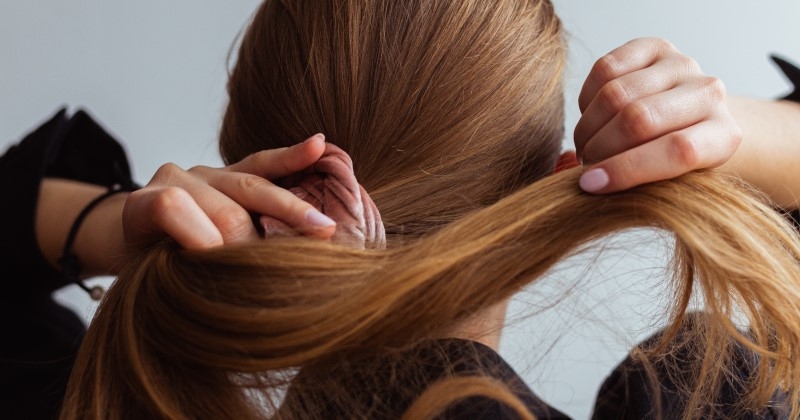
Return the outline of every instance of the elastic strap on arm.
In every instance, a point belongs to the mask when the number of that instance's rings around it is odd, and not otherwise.
[[[133,192],[135,188],[113,185],[108,191],[94,199],[85,206],[75,220],[68,234],[63,251],[62,256],[58,261],[62,268],[62,274],[68,279],[76,284],[88,293],[93,300],[97,301],[101,300],[105,293],[105,289],[100,286],[96,286],[89,288],[82,280],[80,276],[81,268],[80,263],[77,256],[71,251],[82,223],[91,211],[104,200],[116,194],[126,192]]]

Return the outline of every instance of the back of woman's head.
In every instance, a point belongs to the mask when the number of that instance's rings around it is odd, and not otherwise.
[[[578,248],[609,233],[638,225],[674,231],[677,246],[670,326],[644,358],[657,359],[671,352],[693,294],[701,293],[709,312],[707,324],[686,335],[700,343],[679,368],[697,374],[681,386],[687,401],[682,412],[685,417],[715,417],[720,386],[733,381],[750,390],[737,401],[736,409],[749,410],[764,404],[780,385],[787,389],[794,414],[800,413],[800,393],[789,385],[800,381],[796,352],[800,345],[800,244],[791,229],[767,207],[735,185],[712,174],[694,174],[611,196],[592,196],[579,192],[575,170],[535,182],[552,171],[563,133],[561,77],[565,53],[560,25],[548,0],[458,1],[414,0],[266,0],[245,34],[229,84],[230,101],[221,130],[220,148],[227,163],[263,149],[290,145],[319,131],[351,155],[357,176],[380,210],[391,246],[385,250],[357,250],[305,238],[279,238],[203,251],[183,251],[171,243],[161,243],[133,257],[107,295],[91,325],[73,371],[62,418],[257,418],[271,413],[280,418],[325,418],[336,413],[352,417],[398,416],[434,416],[455,401],[480,393],[526,414],[511,390],[488,378],[448,378],[431,386],[410,379],[393,388],[391,397],[406,403],[391,407],[375,384],[425,361],[403,357],[420,342],[514,294]],[[763,357],[751,378],[736,378],[729,368],[735,352],[732,337]],[[731,319],[739,307],[751,323],[751,336],[740,334]]]
[[[234,162],[262,149],[288,146],[319,131],[352,156],[357,177],[376,202],[389,235],[417,236],[463,216],[466,212],[490,204],[514,190],[552,172],[564,132],[561,78],[565,52],[560,25],[550,2],[526,0],[487,1],[481,0],[445,1],[412,0],[394,1],[347,0],[313,1],[265,1],[245,35],[229,83],[230,102],[222,126],[220,147],[226,162]]]

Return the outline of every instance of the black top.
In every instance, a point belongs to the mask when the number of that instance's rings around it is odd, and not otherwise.
[[[787,78],[792,83],[794,90],[789,94],[782,99],[800,102],[800,69],[783,58],[773,55],[771,57],[773,61],[781,70]]]
[[[4,418],[54,418],[62,399],[70,370],[85,329],[81,320],[72,312],[54,302],[50,296],[53,291],[65,285],[68,281],[47,263],[37,245],[35,234],[35,217],[40,183],[43,177],[59,177],[106,186],[130,184],[130,169],[122,147],[85,113],[81,111],[69,119],[63,109],[17,145],[10,148],[0,160],[0,187],[9,198],[0,202],[0,212],[3,235],[0,244],[0,276],[3,286],[0,296],[0,327],[4,338],[0,350],[0,412]]]
[[[0,202],[0,223],[4,232],[0,247],[0,277],[3,287],[0,297],[0,325],[4,338],[0,348],[0,412],[4,418],[56,418],[75,356],[85,330],[83,323],[75,314],[54,302],[49,294],[68,283],[66,279],[46,262],[37,245],[35,234],[35,215],[40,183],[43,177],[58,177],[110,187],[117,184],[130,189],[133,184],[126,155],[119,143],[82,110],[71,117],[63,109],[0,158],[0,187],[9,198]],[[508,385],[539,419],[568,419],[565,415],[548,406],[535,396],[507,363],[489,347],[460,340],[433,340],[411,350],[414,357],[425,361],[426,369],[401,372],[394,380],[374,385],[391,395],[393,387],[398,390],[408,378],[432,382],[442,375],[465,374],[479,370],[488,372]],[[649,390],[639,366],[629,358],[616,369],[602,386],[593,418],[598,419],[637,419],[654,417]],[[513,413],[500,405],[478,397],[455,406],[447,412],[449,418],[514,418]],[[784,99],[800,101],[800,69],[781,59],[773,58],[794,85],[794,91]],[[665,382],[662,397],[671,413],[682,406],[678,397],[670,391],[670,384]],[[781,412],[769,408],[763,413],[754,414],[752,418],[783,418]],[[391,404],[400,414],[409,401],[398,400]],[[342,377],[343,386],[363,380],[357,377]],[[739,390],[722,390],[726,398],[737,398]],[[751,369],[746,361],[738,369],[745,378]],[[742,353],[742,361],[752,360],[746,353]]]

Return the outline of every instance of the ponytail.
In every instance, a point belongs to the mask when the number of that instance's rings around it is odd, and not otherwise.
[[[159,244],[130,263],[109,292],[91,326],[74,371],[63,418],[119,418],[131,413],[157,417],[198,418],[218,411],[235,418],[257,418],[260,407],[244,391],[258,391],[261,400],[279,406],[275,394],[285,383],[286,373],[296,369],[318,370],[317,378],[324,378],[331,361],[389,354],[440,334],[442,328],[503,300],[539,278],[556,263],[592,241],[627,228],[652,227],[674,233],[677,250],[674,257],[674,309],[666,331],[644,357],[654,360],[670,352],[692,297],[700,293],[708,315],[705,327],[696,331],[701,345],[680,368],[697,374],[684,417],[713,416],[720,384],[741,381],[728,370],[736,341],[754,352],[760,360],[752,378],[746,378],[749,393],[739,402],[743,410],[763,406],[777,389],[788,391],[793,416],[799,415],[797,390],[790,386],[800,379],[796,355],[800,342],[800,241],[790,225],[734,181],[712,172],[688,175],[605,197],[580,193],[575,169],[536,183],[433,234],[389,250],[355,250],[304,238],[281,238],[205,251],[180,250],[172,243]],[[437,399],[443,408],[462,396],[455,386],[437,385]],[[732,320],[737,310],[749,321],[751,334],[741,334]],[[325,417],[312,411],[293,414],[300,418]],[[329,389],[330,393],[374,391]],[[479,380],[473,389],[484,389],[487,381]],[[432,399],[426,395],[419,404],[426,407]],[[356,416],[363,407],[349,407]]]

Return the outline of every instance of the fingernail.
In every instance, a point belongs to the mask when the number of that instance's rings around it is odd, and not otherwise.
[[[325,140],[325,136],[321,133],[317,133],[306,140],[305,142],[322,141],[324,142]]]
[[[316,209],[311,209],[306,212],[306,219],[313,227],[318,228],[325,228],[335,226],[336,222]]]
[[[582,189],[587,192],[596,192],[606,187],[609,183],[609,178],[607,172],[601,168],[597,168],[588,171],[582,174],[579,181],[579,184]]]

